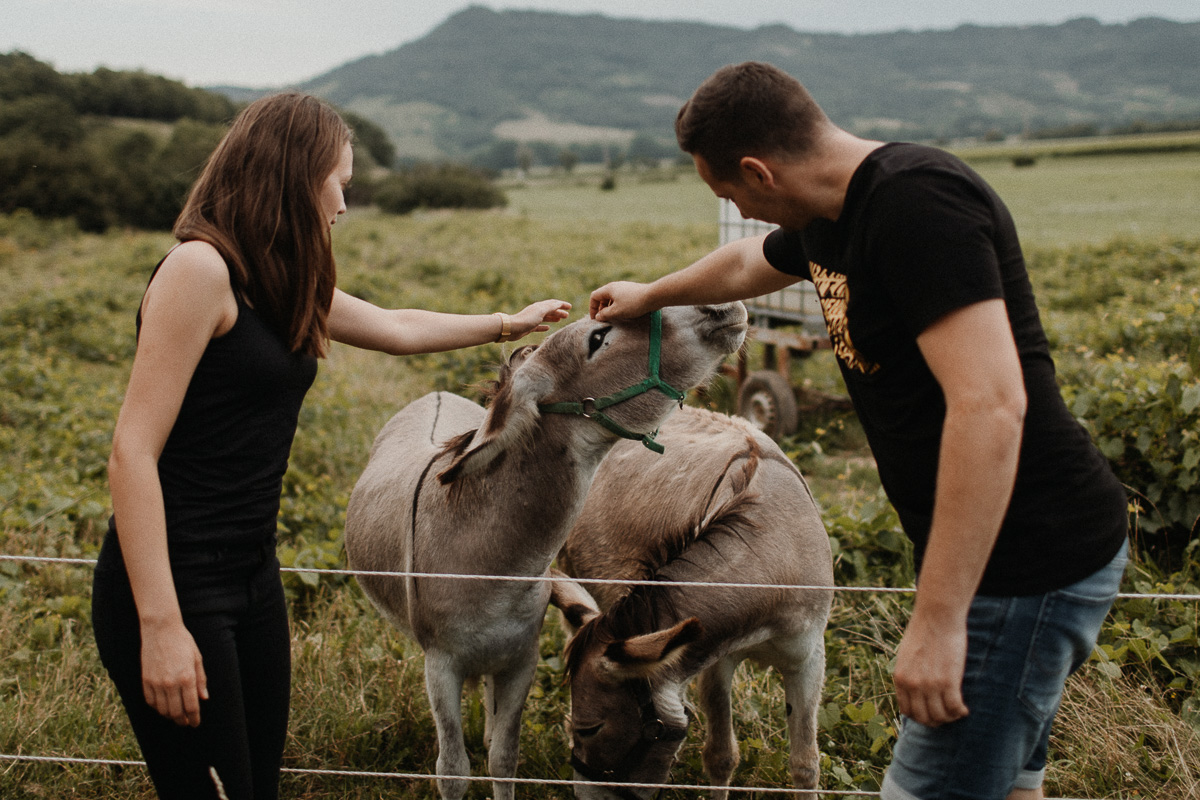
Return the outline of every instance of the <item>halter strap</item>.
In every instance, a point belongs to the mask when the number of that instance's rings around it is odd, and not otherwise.
[[[648,372],[649,376],[636,384],[601,398],[587,398],[578,402],[559,402],[540,405],[539,410],[543,413],[561,413],[578,415],[591,419],[622,438],[638,441],[651,450],[661,455],[665,448],[655,440],[659,430],[644,434],[629,431],[602,411],[607,408],[650,391],[657,390],[682,406],[686,395],[664,381],[660,375],[662,328],[661,310],[654,310],[650,316],[651,327]]]

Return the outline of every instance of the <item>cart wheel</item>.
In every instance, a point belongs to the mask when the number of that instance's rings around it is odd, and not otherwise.
[[[772,371],[757,371],[750,374],[743,383],[738,395],[738,414],[748,419],[757,427],[776,440],[794,433],[798,425],[797,405],[792,387],[782,374]]]

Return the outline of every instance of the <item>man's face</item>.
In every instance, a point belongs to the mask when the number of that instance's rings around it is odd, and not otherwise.
[[[758,219],[770,222],[755,214],[759,212],[758,205],[752,196],[753,188],[743,181],[729,181],[716,177],[705,159],[698,155],[692,155],[698,174],[718,198],[728,200],[734,203],[742,217],[746,219]]]
[[[756,169],[742,168],[737,179],[729,180],[716,177],[705,159],[698,155],[693,155],[698,174],[718,198],[726,199],[734,203],[743,218],[760,220],[787,228],[802,228],[812,221],[814,215],[806,211],[797,199],[785,197],[777,183],[768,185],[768,178]]]

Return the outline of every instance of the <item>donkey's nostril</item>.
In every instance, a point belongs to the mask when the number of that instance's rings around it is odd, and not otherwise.
[[[734,302],[716,305],[710,305],[698,306],[698,308],[705,317],[718,320],[733,319],[745,316],[745,309],[743,303]]]

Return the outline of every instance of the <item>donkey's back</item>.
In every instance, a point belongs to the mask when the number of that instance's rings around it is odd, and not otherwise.
[[[348,567],[354,570],[390,572],[407,572],[412,565],[413,519],[403,510],[410,510],[427,468],[452,438],[479,427],[486,413],[483,407],[461,396],[445,392],[434,392],[415,400],[394,415],[375,438],[368,463],[356,485],[347,514],[354,520],[354,535],[346,537]],[[390,622],[412,637],[403,582],[401,578],[361,575],[359,582],[367,595]]]
[[[602,462],[582,512],[559,558],[559,566],[574,577],[635,580],[668,567],[676,580],[826,586],[833,582],[828,538],[816,503],[799,471],[768,436],[743,419],[687,406],[664,422],[661,435],[668,452],[661,456],[621,443]],[[590,589],[603,610],[628,591],[621,585],[599,584]],[[736,546],[702,541],[713,535],[712,524],[739,529]],[[826,593],[813,595],[821,605],[828,601]]]

